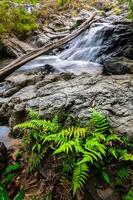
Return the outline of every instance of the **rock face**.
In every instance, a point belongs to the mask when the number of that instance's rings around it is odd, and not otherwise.
[[[0,170],[1,170],[5,167],[7,160],[7,149],[5,145],[3,144],[5,143],[0,142]]]
[[[127,134],[133,137],[133,75],[109,76],[102,76],[102,75],[90,77],[90,76],[86,74],[78,76],[68,74],[56,75],[40,76],[40,74],[33,77],[33,75],[22,75],[26,78],[20,79],[18,78],[22,76],[18,74],[8,79],[0,88],[1,93],[0,98],[0,112],[2,117],[6,117],[9,121],[11,126],[24,120],[25,114],[25,109],[30,107],[31,108],[39,110],[40,114],[48,117],[56,113],[61,116],[65,114],[66,115],[72,114],[76,117],[81,118],[90,116],[91,111],[93,107],[102,112],[109,117],[110,124],[118,133],[123,134]],[[14,80],[21,80],[18,85]]]
[[[111,75],[112,74],[124,74],[129,73],[133,74],[133,60],[128,59],[123,57],[109,57],[105,59],[104,62],[104,66],[105,74]]]

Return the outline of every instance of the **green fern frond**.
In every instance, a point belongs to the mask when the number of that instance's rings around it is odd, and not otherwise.
[[[79,165],[85,163],[93,163],[94,158],[93,157],[92,155],[86,153],[86,155],[84,155],[83,159],[77,163]],[[97,160],[97,158],[94,159]]]
[[[115,134],[111,134],[106,137],[106,142],[109,143],[110,141],[113,142],[119,141],[120,143],[121,140],[119,136]]]
[[[87,151],[92,150],[96,150],[100,152],[101,154],[105,155],[106,153],[105,148],[106,150],[106,146],[105,145],[100,143],[96,138],[91,138],[93,139],[87,139],[85,145],[85,149],[89,150]]]
[[[68,154],[68,153],[73,151],[75,149],[77,153],[81,150],[77,147],[81,146],[79,145],[73,140],[70,141],[68,141],[60,146],[58,146],[60,147],[56,149],[54,153],[54,154],[58,154],[64,152]]]
[[[93,124],[96,128],[96,132],[99,133],[105,133],[109,128],[109,124],[107,118],[102,114],[94,110],[93,110],[92,114],[92,118],[90,119],[89,124]]]
[[[5,187],[4,184],[3,185],[0,181],[0,198],[3,200],[10,200],[8,193],[8,192]]]
[[[118,171],[116,176],[117,176],[115,180],[115,185],[123,185],[127,180],[128,182],[129,177],[130,179],[131,173],[131,169],[128,167],[124,167],[122,168]]]
[[[41,117],[39,113],[31,109],[28,109],[28,116],[30,120],[35,120],[33,119],[37,120],[41,119]]]
[[[131,188],[131,189],[124,198],[124,200],[133,200],[133,188]]]
[[[108,148],[108,150],[109,154],[113,155],[113,157],[117,158],[118,157],[118,153],[116,148],[115,147],[112,147]]]
[[[25,192],[24,189],[21,189],[14,199],[15,200],[23,200],[25,196]]]
[[[29,167],[28,166],[28,171],[31,172],[37,168],[41,163],[41,162],[43,159],[44,153],[43,152],[39,153],[41,154],[31,153],[31,155],[29,155],[28,163]]]
[[[82,189],[88,177],[88,173],[89,169],[87,164],[86,163],[82,163],[82,164],[77,165],[75,169],[74,169],[72,182],[73,190],[73,196],[75,196],[76,192],[79,190],[81,190],[81,187]]]
[[[97,133],[92,133],[93,136],[99,141],[105,141],[106,139],[105,135],[101,133],[95,132]]]
[[[3,173],[4,177],[7,173],[8,174],[17,170],[20,169],[21,165],[18,163],[14,163],[16,164],[9,165],[6,167]]]
[[[129,153],[128,154],[126,150],[124,151],[125,150],[121,151],[121,156],[122,160],[129,161],[133,161],[133,154]]]
[[[29,121],[22,123],[15,126],[14,129],[18,128],[21,129],[36,129],[36,125],[31,122],[33,121]]]
[[[86,128],[76,127],[70,127],[66,129],[63,129],[60,134],[70,140],[70,139],[78,137],[79,139],[79,137],[84,138],[86,135],[87,129]]]

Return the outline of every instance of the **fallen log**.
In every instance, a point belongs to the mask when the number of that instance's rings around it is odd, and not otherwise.
[[[58,41],[58,42],[51,45],[48,45],[37,49],[30,52],[19,58],[18,58],[14,61],[0,70],[0,81],[3,81],[6,77],[12,73],[20,67],[26,63],[43,54],[48,52],[53,49],[58,48],[63,45],[70,41],[76,37],[83,31],[87,29],[91,24],[91,23],[95,17],[97,13],[95,11],[89,19],[88,19],[82,24],[74,31],[70,34],[63,38],[59,40]]]

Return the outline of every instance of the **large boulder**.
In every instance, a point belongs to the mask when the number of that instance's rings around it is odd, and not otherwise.
[[[61,116],[65,115],[68,116],[71,114],[76,118],[88,118],[90,115],[93,107],[102,112],[109,118],[110,124],[114,129],[118,133],[123,134],[127,134],[133,138],[133,76],[131,73],[130,75],[102,76],[102,75],[90,77],[89,75],[85,74],[80,76],[68,75],[50,75],[45,77],[40,80],[36,80],[36,82],[29,82],[28,85],[24,85],[21,89],[12,95],[12,94],[7,97],[0,96],[0,110],[1,116],[8,118],[12,127],[17,123],[19,123],[24,120],[25,114],[25,109],[32,108],[38,110],[43,116],[48,117],[52,116],[56,113]],[[7,83],[5,83],[5,89]]]

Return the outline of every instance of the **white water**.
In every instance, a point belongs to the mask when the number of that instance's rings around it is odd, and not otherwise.
[[[55,73],[70,72],[75,74],[78,75],[84,72],[91,74],[91,75],[96,74],[101,74],[103,70],[102,66],[98,63],[98,54],[100,53],[103,43],[104,29],[109,25],[107,24],[98,24],[98,23],[93,25],[90,29],[85,31],[82,33],[68,44],[68,49],[64,50],[60,55],[54,56],[41,56],[31,61],[20,68],[17,72],[29,71],[36,70],[46,70],[50,72],[48,73]]]

